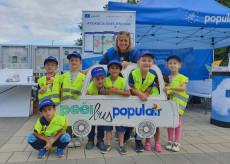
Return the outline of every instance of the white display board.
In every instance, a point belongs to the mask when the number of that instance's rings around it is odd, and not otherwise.
[[[19,69],[28,69],[30,65],[29,64],[29,46],[16,45],[12,45],[8,46],[9,45],[3,45],[5,46],[0,46],[0,51],[1,49],[0,56],[0,63],[2,63],[0,68]]]
[[[117,33],[124,30],[127,31],[131,34],[132,42],[134,45],[135,43],[135,32],[136,16],[136,12],[132,11],[133,12],[117,11],[83,11],[83,33],[82,37],[83,41],[83,51],[82,49],[84,59],[93,57],[102,56],[107,50],[108,49],[114,46],[114,43],[116,36]]]

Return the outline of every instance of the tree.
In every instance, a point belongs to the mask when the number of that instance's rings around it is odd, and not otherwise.
[[[80,36],[81,34],[81,38],[78,39],[74,41],[75,43],[75,45],[80,46],[82,46],[82,34],[81,32]],[[78,28],[82,31],[82,26],[83,28],[82,21],[79,26],[78,24]]]
[[[228,53],[230,53],[230,47],[228,46],[229,47],[218,48],[220,49],[215,49],[214,54],[214,59],[215,61],[219,60],[223,60],[222,61],[220,65],[221,66],[227,66],[228,64],[228,59],[229,61],[228,57]],[[230,1],[224,0],[216,0],[217,2],[225,6],[230,8]]]

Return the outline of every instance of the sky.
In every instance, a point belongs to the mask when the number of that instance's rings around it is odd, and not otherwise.
[[[104,11],[103,6],[108,3],[109,0],[0,0],[0,44],[18,44],[41,45],[74,45],[74,41],[80,38],[81,31],[79,30],[78,26],[82,21],[82,10],[91,10]],[[117,2],[121,2],[121,0],[111,0]]]

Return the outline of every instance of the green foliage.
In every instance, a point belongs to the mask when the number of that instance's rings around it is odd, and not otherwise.
[[[225,6],[230,8],[230,1],[228,0],[216,0],[217,2]]]
[[[82,37],[74,41],[75,43],[75,45],[80,46],[82,46]],[[79,26],[78,24],[78,28],[82,31],[83,26],[82,23],[82,21]],[[82,36],[82,32],[80,35]]]
[[[230,53],[230,47],[222,47],[224,48],[215,49],[214,57],[214,61],[221,60],[222,60],[222,61],[220,65],[221,66],[228,66],[228,59],[229,61],[228,57],[228,53]]]
[[[228,53],[230,53],[230,47],[222,47],[224,48],[215,49],[214,54],[214,61],[221,60],[223,61],[221,63],[220,66],[228,66],[228,59],[229,61],[228,57]],[[217,2],[225,6],[230,8],[230,1],[228,0],[216,0]]]

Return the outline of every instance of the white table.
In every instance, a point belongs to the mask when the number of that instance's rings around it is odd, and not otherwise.
[[[206,109],[205,107],[205,112],[207,115],[207,100],[210,100],[211,103],[212,93],[212,81],[211,79],[207,79],[205,80],[190,80],[187,85],[186,89],[186,93],[191,96],[195,96],[204,98],[205,102],[205,103]]]
[[[36,83],[27,83],[27,76],[31,76],[33,75],[33,71],[32,69],[22,70],[10,70],[15,73],[19,73],[20,75],[20,82],[5,82],[7,72],[9,72],[9,70],[7,70],[6,72],[3,68],[3,70],[0,70],[0,76],[1,74],[0,81],[0,117],[29,117],[32,113],[33,112],[31,106],[31,96],[32,86],[36,86],[38,84]]]

